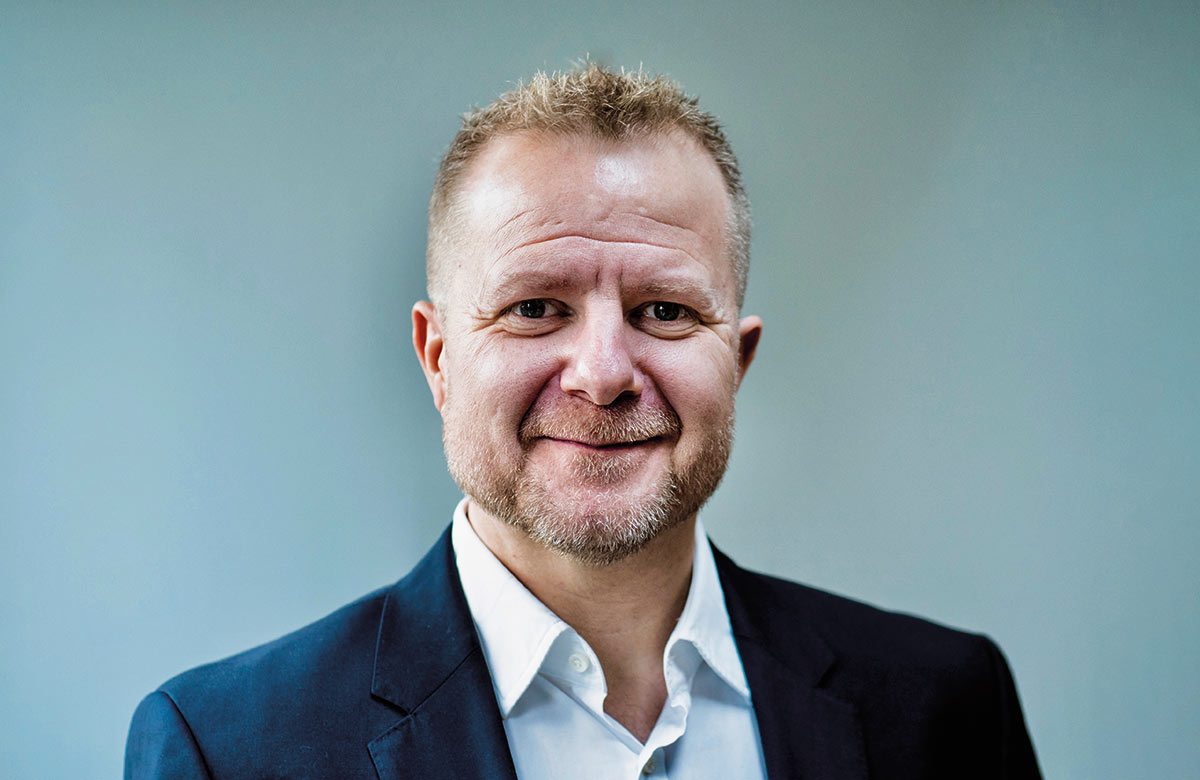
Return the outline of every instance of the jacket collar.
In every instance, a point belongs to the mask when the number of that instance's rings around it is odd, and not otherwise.
[[[479,778],[517,780],[490,676],[458,577],[448,529],[422,561],[389,591],[381,616],[371,692],[400,709],[404,717],[368,746],[381,780],[397,780],[402,777]],[[803,589],[744,571],[714,547],[713,551],[735,639],[751,691],[769,780],[788,778],[862,780],[867,777],[865,744],[855,707],[829,690],[826,683],[836,670],[836,656],[815,628],[815,615],[807,609]]]
[[[743,571],[714,546],[713,550],[733,631],[751,691],[768,777],[772,780],[788,778],[858,780],[867,778],[865,743],[855,705],[836,696],[825,684],[835,673],[837,657],[819,633],[815,614],[807,608],[807,592],[804,588]]]
[[[418,565],[389,591],[382,611],[371,690],[373,695],[398,707],[405,715],[398,723],[367,746],[381,780],[393,780],[401,777],[476,778],[507,778],[517,780],[489,674],[459,582],[448,530]]]

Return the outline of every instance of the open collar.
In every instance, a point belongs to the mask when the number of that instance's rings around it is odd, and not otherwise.
[[[563,644],[557,641],[562,634],[575,635],[573,630],[531,593],[480,540],[465,514],[468,499],[464,498],[455,509],[451,535],[460,581],[490,669],[502,716],[506,718],[539,672],[564,677],[563,670],[553,666],[567,663],[551,650]],[[685,604],[664,651],[668,656],[679,642],[691,643],[701,658],[739,697],[748,702],[751,696],[736,647],[714,558],[702,524],[697,518],[691,578]]]
[[[569,626],[539,600],[501,563],[476,534],[466,515],[467,498],[463,498],[454,511],[451,534],[459,579],[490,670],[502,717],[507,717],[546,662],[547,656],[560,635],[573,632]]]
[[[413,571],[390,589],[381,615],[371,693],[400,710],[398,722],[367,745],[381,780],[399,780],[406,777],[475,778],[514,780],[516,776],[489,672],[457,574],[449,528]],[[713,553],[735,641],[751,694],[770,780],[790,778],[829,778],[861,780],[867,776],[864,739],[855,707],[827,688],[826,679],[836,675],[837,658],[812,624],[812,615],[795,586],[788,586],[789,596],[780,597],[780,583],[742,570],[714,548]]]

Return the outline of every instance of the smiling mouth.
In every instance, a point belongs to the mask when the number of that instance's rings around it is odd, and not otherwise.
[[[657,442],[662,437],[654,437],[646,439],[631,441],[609,442],[597,442],[549,437],[542,437],[547,440],[559,443],[577,446],[591,451],[612,452],[618,452],[632,449]]]

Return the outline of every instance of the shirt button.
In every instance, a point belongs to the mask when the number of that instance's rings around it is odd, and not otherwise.
[[[654,756],[651,756],[644,765],[642,769],[642,774],[648,776],[652,774],[655,770]]]
[[[568,663],[573,670],[579,673],[583,673],[589,668],[590,662],[584,654],[576,652],[571,654],[568,659]]]

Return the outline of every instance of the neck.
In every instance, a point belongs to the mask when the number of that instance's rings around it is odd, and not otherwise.
[[[535,542],[522,531],[497,519],[473,501],[468,505],[468,517],[479,538],[530,592],[578,633],[598,655],[608,688],[604,709],[644,743],[657,719],[666,697],[662,663],[666,643],[685,604],[691,576],[695,527],[695,516],[658,535],[641,550],[616,563],[600,566],[581,563]]]

